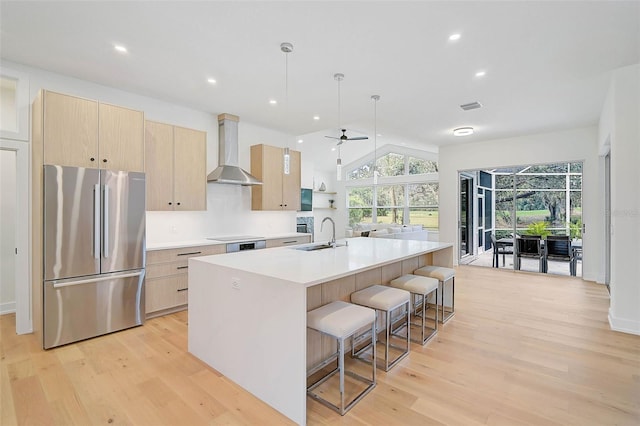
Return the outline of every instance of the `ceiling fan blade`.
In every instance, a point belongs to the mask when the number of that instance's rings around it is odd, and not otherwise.
[[[338,137],[329,136],[325,136],[326,138],[337,139],[335,140],[340,140],[340,138]]]
[[[366,136],[363,136],[359,137],[350,137],[346,140],[352,141],[353,140],[366,140],[369,138]]]

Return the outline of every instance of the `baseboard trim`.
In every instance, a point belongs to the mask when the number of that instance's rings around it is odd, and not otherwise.
[[[611,329],[615,331],[627,333],[629,334],[640,335],[640,321],[636,321],[617,318],[615,318],[612,314],[610,309],[609,312],[608,319]]]
[[[0,315],[10,314],[11,313],[15,313],[16,311],[16,303],[14,302],[9,302],[5,303],[1,303],[0,306]]]

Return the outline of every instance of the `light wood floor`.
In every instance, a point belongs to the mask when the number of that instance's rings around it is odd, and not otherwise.
[[[457,268],[456,291],[456,315],[425,348],[413,343],[411,355],[388,373],[378,371],[378,386],[343,418],[308,398],[308,424],[391,425],[451,424],[456,425],[640,425],[640,337],[609,331],[607,316],[609,301],[605,287],[577,279],[466,266]],[[253,425],[288,424],[286,419],[187,353],[187,314],[183,312],[147,321],[145,326],[47,351],[40,350],[32,335],[16,336],[14,315],[0,316],[0,425],[198,425],[202,424]]]

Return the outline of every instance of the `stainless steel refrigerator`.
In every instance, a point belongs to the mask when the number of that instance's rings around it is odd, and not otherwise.
[[[145,173],[44,165],[44,325],[44,349],[49,348],[143,324],[145,315],[144,285],[145,265]]]

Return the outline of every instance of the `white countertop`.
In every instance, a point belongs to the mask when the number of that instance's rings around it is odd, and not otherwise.
[[[422,254],[434,252],[447,247],[452,247],[452,243],[446,243],[410,240],[401,240],[377,238],[350,238],[348,242],[348,246],[312,251],[297,250],[291,246],[266,250],[257,250],[193,258],[189,261],[202,262],[258,274],[310,286],[352,274],[361,271],[395,262]]]
[[[232,242],[243,241],[245,240],[229,241],[211,240],[204,238],[200,239],[182,240],[167,242],[147,242],[146,247],[146,251],[181,248],[201,246],[226,244]],[[272,239],[285,238],[304,236],[310,236],[311,234],[307,233],[303,233],[289,232],[291,233],[272,234],[264,236],[258,236],[262,239],[268,240]],[[217,235],[217,237],[224,237],[221,235]]]

